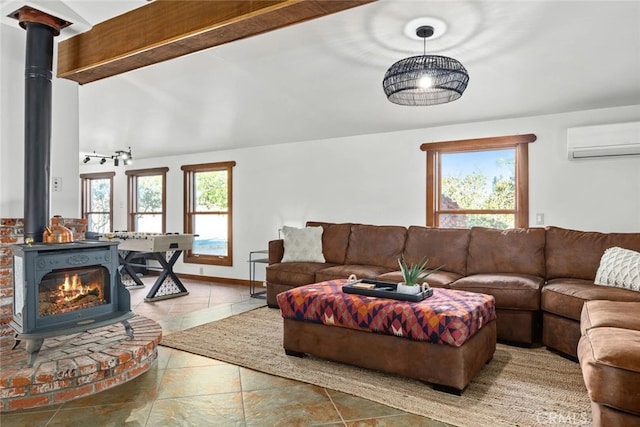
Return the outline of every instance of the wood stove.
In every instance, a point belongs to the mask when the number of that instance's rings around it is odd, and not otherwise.
[[[13,316],[10,325],[16,332],[14,350],[22,339],[27,342],[28,366],[32,367],[45,338],[79,332],[123,321],[127,335],[133,338],[133,332],[127,320],[135,315],[130,309],[130,296],[120,281],[117,244],[108,242],[42,243],[49,218],[51,129],[53,40],[70,22],[25,5],[8,16],[19,20],[19,25],[26,30],[25,75],[25,162],[24,245],[13,246],[14,262]]]
[[[14,305],[13,316],[10,326],[16,331],[14,348],[25,339],[28,355],[28,366],[32,366],[45,338],[76,333],[118,322],[122,322],[129,337],[133,338],[133,332],[127,320],[135,315],[130,309],[130,294],[122,283],[120,277],[117,242],[79,241],[74,243],[17,245],[13,246],[14,262]]]

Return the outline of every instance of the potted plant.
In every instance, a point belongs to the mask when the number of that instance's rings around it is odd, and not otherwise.
[[[429,288],[429,285],[423,280],[436,271],[442,268],[444,266],[441,266],[431,270],[427,270],[428,259],[422,259],[418,264],[408,265],[403,255],[397,260],[403,277],[403,282],[398,283],[396,291],[400,293],[409,294],[418,294],[419,292],[423,292]]]

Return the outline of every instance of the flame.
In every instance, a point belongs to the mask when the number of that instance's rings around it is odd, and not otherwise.
[[[95,290],[98,290],[100,299],[102,299],[102,288],[99,284],[91,283],[86,285],[82,284],[81,280],[77,273],[72,276],[66,275],[63,283],[58,288],[57,296],[55,294],[57,304],[63,304],[88,293]]]

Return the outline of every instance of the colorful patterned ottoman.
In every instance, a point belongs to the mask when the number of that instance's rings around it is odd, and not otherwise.
[[[287,354],[301,357],[307,353],[331,360],[416,379],[433,384],[434,388],[460,394],[479,371],[493,356],[496,346],[495,300],[494,296],[435,287],[433,296],[419,302],[408,302],[343,293],[341,288],[347,280],[334,280],[295,288],[279,294],[277,298],[284,321],[283,346]]]

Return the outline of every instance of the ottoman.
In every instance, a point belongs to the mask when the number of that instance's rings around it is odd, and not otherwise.
[[[277,297],[284,324],[283,346],[287,354],[302,357],[306,353],[339,362],[415,379],[432,384],[436,389],[461,394],[481,368],[492,358],[496,348],[495,300],[494,296],[435,287],[433,296],[419,302],[410,302],[343,293],[342,288],[348,280],[333,280],[299,287],[281,293]]]

